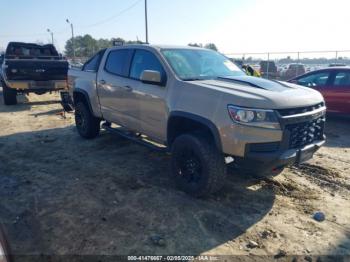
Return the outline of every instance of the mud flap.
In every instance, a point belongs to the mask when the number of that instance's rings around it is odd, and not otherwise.
[[[65,112],[70,112],[74,111],[74,106],[73,101],[68,91],[62,91],[60,92],[61,100],[61,104]]]

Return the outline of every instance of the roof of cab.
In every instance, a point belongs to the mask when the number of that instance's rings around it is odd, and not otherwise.
[[[172,45],[159,45],[141,44],[124,44],[126,45],[118,46],[114,46],[109,49],[127,48],[151,48],[159,50],[164,49],[198,49],[204,49],[205,48],[197,47],[188,46]],[[207,50],[206,48],[205,50]]]

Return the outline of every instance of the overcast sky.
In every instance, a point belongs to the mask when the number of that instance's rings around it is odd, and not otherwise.
[[[149,12],[149,39],[152,44],[171,44],[186,45],[191,42],[207,43],[214,42],[223,53],[282,51],[325,50],[350,50],[349,18],[350,1],[346,0],[211,0],[148,0]],[[144,0],[0,0],[1,11],[0,20],[0,48],[5,48],[8,41],[45,42],[51,41],[50,35],[46,31],[49,27],[54,33],[54,41],[60,51],[64,50],[65,41],[71,36],[70,26],[65,21],[67,17],[73,22],[76,35],[90,34],[96,38],[102,38],[121,37],[128,40],[145,39],[144,18]]]

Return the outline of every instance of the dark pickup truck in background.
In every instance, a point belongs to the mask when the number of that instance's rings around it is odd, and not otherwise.
[[[68,62],[59,55],[55,47],[51,44],[45,45],[41,45],[28,43],[10,42],[7,47],[1,67],[1,84],[3,88],[3,93],[4,103],[7,105],[12,105],[17,104],[17,93],[28,93],[32,92],[38,94],[42,94],[49,92],[62,90],[67,88],[67,82]]]
[[[1,66],[3,63],[4,58],[4,54],[0,54],[0,80],[1,78],[2,73]]]

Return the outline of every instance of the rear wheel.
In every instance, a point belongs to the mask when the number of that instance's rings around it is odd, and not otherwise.
[[[226,167],[223,155],[217,149],[214,144],[210,143],[202,136],[198,134],[185,134],[176,138],[172,146],[172,178],[178,188],[195,197],[202,197],[207,196],[221,189],[224,184],[226,175]]]
[[[89,108],[84,102],[80,101],[76,104],[75,111],[75,121],[78,132],[83,138],[90,139],[94,138],[99,134],[100,128],[100,119],[95,117],[92,113]]]
[[[16,105],[17,103],[17,93],[15,89],[8,88],[5,83],[2,82],[3,92],[3,96],[4,104],[7,105]]]

